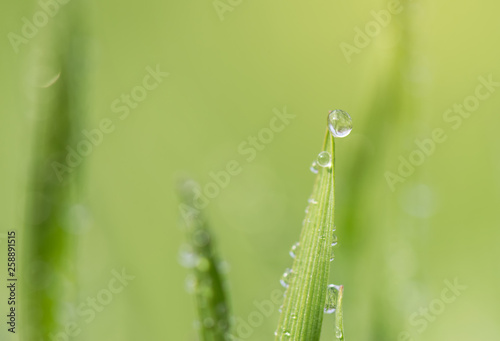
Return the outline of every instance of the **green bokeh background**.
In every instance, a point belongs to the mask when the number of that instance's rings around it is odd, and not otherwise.
[[[90,218],[76,245],[80,301],[106,287],[113,269],[125,269],[137,278],[89,325],[84,325],[79,340],[196,340],[193,324],[195,313],[192,297],[183,289],[187,270],[178,265],[178,251],[185,238],[179,226],[178,204],[173,188],[178,175],[188,174],[204,184],[210,181],[210,172],[221,171],[231,159],[241,163],[243,171],[211,201],[206,211],[218,240],[219,253],[230,265],[228,276],[234,315],[245,320],[254,309],[253,302],[269,299],[272,291],[279,288],[279,276],[292,263],[287,251],[298,238],[314,177],[308,168],[322,145],[328,110],[340,108],[350,112],[355,126],[350,136],[336,142],[336,160],[338,253],[332,268],[332,282],[345,285],[345,327],[348,340],[396,340],[403,329],[412,332],[415,340],[500,340],[500,290],[499,256],[500,140],[498,133],[500,96],[497,89],[456,131],[442,119],[445,111],[474,93],[479,76],[500,80],[500,29],[497,18],[500,5],[492,0],[462,4],[413,0],[348,64],[339,47],[342,42],[353,44],[355,26],[362,29],[373,19],[371,11],[388,8],[384,1],[243,1],[220,20],[210,0],[198,2],[179,1],[149,2],[90,1],[83,8],[89,31],[88,116],[84,118],[86,129],[94,129],[105,116],[116,120],[116,128],[87,158],[79,170],[84,173],[84,198]],[[30,51],[37,42],[34,37],[15,54],[7,38],[7,32],[20,32],[23,17],[31,17],[39,7],[35,3],[0,3],[2,113],[0,117],[0,234],[10,229],[19,230],[22,253],[25,195],[36,121],[30,114]],[[406,158],[415,148],[414,140],[429,138],[435,128],[443,128],[448,137],[404,183],[391,192],[383,173],[397,170],[400,155]],[[147,66],[157,66],[171,74],[158,88],[150,92],[126,120],[119,121],[109,105],[142,81]],[[409,323],[409,316],[439,297],[447,281],[457,279],[469,288],[420,334]],[[238,145],[268,126],[275,107],[297,116],[251,163],[238,153]],[[248,340],[271,340],[279,318],[277,311],[254,330]],[[323,340],[333,339],[333,317],[325,317]],[[17,340],[1,327],[2,340]],[[0,297],[8,296],[3,284]]]

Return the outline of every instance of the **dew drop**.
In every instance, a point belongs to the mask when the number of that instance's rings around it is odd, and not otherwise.
[[[342,330],[338,327],[337,326],[335,332],[337,339],[341,339],[343,336]]]
[[[312,173],[317,174],[318,172],[318,166],[316,161],[313,161],[312,165],[311,165],[310,169]]]
[[[308,203],[315,205],[318,204],[318,200],[317,202],[314,198],[309,198],[308,201]]]
[[[287,268],[282,276],[280,280],[281,285],[286,288],[289,286],[292,274],[292,270],[288,268]]]
[[[352,120],[350,116],[347,112],[340,110],[334,110],[329,113],[328,118],[328,126],[330,131],[333,136],[341,138],[345,137],[349,135],[352,129]]]
[[[196,278],[194,275],[190,275],[186,278],[185,285],[185,289],[189,294],[193,294],[196,290],[197,284]]]
[[[292,246],[290,251],[289,253],[292,258],[295,258],[298,252],[300,244],[299,243],[298,241],[297,243],[296,243]]]
[[[193,327],[195,330],[199,330],[201,328],[201,324],[199,320],[194,320],[193,323]]]
[[[337,305],[337,300],[339,293],[339,288],[340,287],[333,284],[329,284],[327,288],[326,301],[324,310],[325,314],[331,314],[335,312]]]
[[[181,265],[186,268],[193,268],[197,265],[198,261],[198,257],[194,252],[191,246],[186,244],[186,245],[181,246],[180,250],[179,251],[179,256],[178,260]]]
[[[338,238],[336,234],[333,234],[332,240],[332,244],[330,245],[335,246],[336,246],[338,242]]]
[[[197,265],[197,269],[200,271],[205,272],[209,270],[210,266],[210,261],[205,257],[200,257],[198,260]]]
[[[323,151],[319,153],[317,159],[317,163],[320,167],[327,168],[331,167],[332,163],[332,158],[329,152],[325,151]]]
[[[335,258],[335,254],[333,248],[332,248],[330,256],[330,262],[333,262]]]
[[[208,244],[210,240],[210,236],[206,231],[202,230],[199,230],[195,232],[193,236],[193,241],[195,245],[199,247],[203,247],[207,245]]]
[[[215,324],[214,320],[212,318],[208,317],[204,319],[203,323],[204,327],[209,328],[213,328]]]

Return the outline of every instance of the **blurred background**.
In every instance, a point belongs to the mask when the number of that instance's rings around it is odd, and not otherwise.
[[[42,1],[0,3],[2,113],[0,117],[0,253],[6,254],[6,231],[17,231],[20,277],[18,334],[8,333],[3,323],[1,340],[197,340],[195,300],[185,289],[188,270],[179,264],[179,250],[186,241],[180,223],[179,203],[174,190],[176,179],[187,174],[209,188],[205,212],[217,240],[217,253],[226,263],[231,306],[237,327],[249,325],[241,340],[271,340],[278,321],[278,307],[260,323],[248,322],[258,302],[270,300],[286,267],[292,265],[288,250],[298,239],[314,176],[309,169],[322,145],[329,110],[343,109],[353,117],[353,133],[336,143],[336,223],[339,241],[330,282],[344,285],[345,335],[350,340],[499,340],[500,231],[497,211],[500,198],[500,139],[498,134],[500,97],[499,3],[489,1],[459,4],[425,1],[243,1],[161,2]],[[215,185],[214,176],[238,163],[238,171],[225,185]],[[325,316],[322,340],[334,340],[333,316]],[[0,285],[1,315],[7,314],[7,287]],[[6,267],[0,269],[0,279],[5,283]]]

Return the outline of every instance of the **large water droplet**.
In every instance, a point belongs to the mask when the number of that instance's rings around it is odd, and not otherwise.
[[[340,287],[332,284],[328,285],[327,290],[326,301],[324,311],[326,314],[330,314],[334,313],[337,307],[337,300],[339,293],[339,291]]]
[[[341,138],[345,137],[349,135],[352,129],[352,120],[350,116],[347,112],[340,110],[334,110],[329,113],[328,118],[328,126],[330,131],[333,136]]]
[[[299,242],[295,243],[291,248],[291,249],[289,253],[292,258],[295,258],[299,250],[299,246],[300,246]]]
[[[286,288],[289,286],[292,274],[292,270],[288,268],[287,268],[282,276],[280,280],[281,285]]]
[[[318,166],[316,162],[317,161],[313,161],[312,165],[311,165],[310,169],[312,173],[317,174],[318,172]]]
[[[329,152],[325,151],[323,151],[319,153],[317,159],[317,163],[320,167],[327,168],[331,167],[332,163],[332,158]]]

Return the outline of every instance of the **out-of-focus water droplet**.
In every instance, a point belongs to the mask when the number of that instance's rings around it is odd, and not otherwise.
[[[229,325],[226,320],[221,320],[217,323],[217,327],[219,331],[227,331],[229,329]]]
[[[349,135],[352,129],[352,120],[350,116],[347,112],[340,110],[334,110],[329,113],[328,118],[328,126],[330,131],[333,136],[341,138],[345,137]]]
[[[208,244],[210,240],[210,236],[207,231],[201,230],[199,230],[195,232],[193,236],[193,241],[195,245],[199,247],[203,247],[207,245]]]
[[[283,336],[287,338],[291,338],[291,333],[288,331],[284,331],[283,334]]]
[[[317,163],[320,167],[327,168],[331,167],[332,163],[332,158],[330,153],[326,151],[323,151],[319,153],[317,159]]]
[[[197,283],[196,278],[194,275],[190,275],[186,278],[185,283],[185,287],[186,291],[190,294],[192,294],[196,291]]]
[[[204,319],[203,323],[204,327],[209,328],[213,328],[215,324],[214,320],[212,318],[208,317]]]
[[[201,324],[199,320],[194,320],[193,323],[193,327],[195,330],[199,330],[201,328]]]
[[[229,263],[226,261],[220,261],[217,267],[219,271],[223,274],[225,274],[229,273],[231,268]]]
[[[183,267],[188,268],[194,268],[198,263],[198,257],[193,251],[191,246],[186,244],[186,245],[181,246],[181,247],[179,251],[179,259],[178,257],[179,262]]]
[[[310,169],[312,173],[317,174],[318,172],[318,166],[316,161],[314,161],[311,166]]]
[[[283,274],[280,280],[281,285],[286,288],[289,286],[292,275],[292,270],[288,268],[287,268]]]
[[[299,246],[300,246],[299,242],[295,243],[291,248],[291,249],[289,253],[292,258],[295,258],[299,250]]]
[[[330,245],[335,246],[336,246],[338,242],[338,238],[336,234],[334,232],[332,239],[332,244]]]
[[[296,320],[297,319],[297,315],[296,314],[292,314],[291,317],[292,320]]]
[[[205,257],[199,257],[198,259],[197,266],[196,266],[198,270],[203,271],[208,271],[210,267],[210,261]]]
[[[337,300],[339,293],[339,291],[340,287],[333,284],[329,284],[327,288],[326,301],[324,311],[326,314],[330,314],[334,313],[337,307]]]

